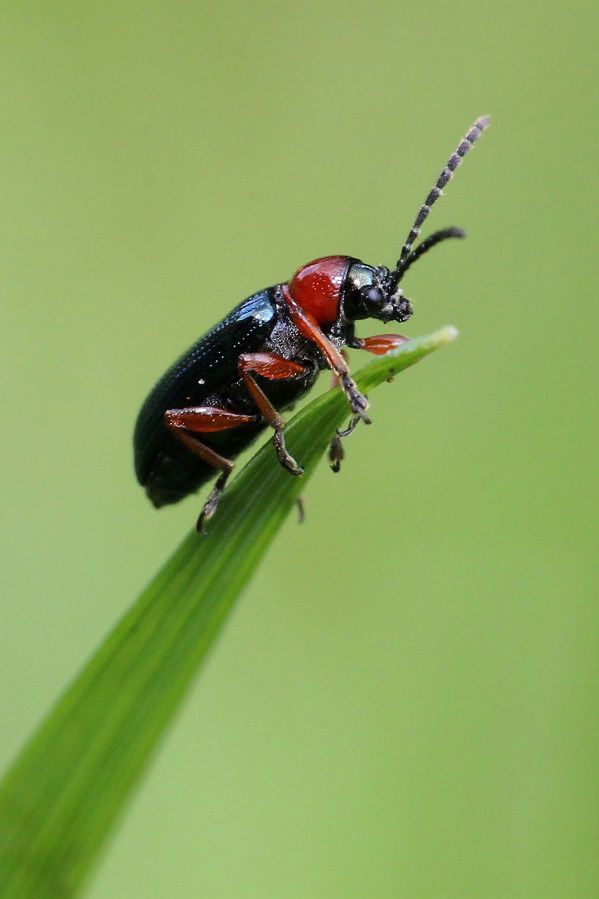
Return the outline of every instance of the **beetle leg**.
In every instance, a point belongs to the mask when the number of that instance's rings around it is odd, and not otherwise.
[[[398,347],[407,342],[410,338],[396,334],[384,334],[382,335],[375,335],[365,338],[360,338],[354,337],[349,346],[356,349],[364,350],[377,355],[383,355],[389,351]]]
[[[383,355],[389,351],[407,342],[410,338],[397,334],[383,334],[365,338],[351,337],[348,343],[349,348],[364,350],[377,355]],[[355,414],[345,429],[337,431],[330,445],[329,452],[329,458],[333,472],[338,473],[345,454],[340,440],[350,435],[355,429],[360,420],[360,416]]]
[[[173,436],[203,461],[221,472],[205,503],[197,522],[196,529],[201,533],[206,533],[204,525],[214,514],[228,478],[233,470],[234,463],[200,441],[194,434],[208,433],[235,428],[257,420],[257,416],[240,414],[216,407],[204,406],[167,410],[163,420]]]
[[[355,415],[351,419],[348,425],[345,429],[338,429],[329,446],[329,458],[331,470],[335,473],[340,472],[341,463],[345,455],[341,439],[351,435],[361,420],[359,416]]]
[[[257,383],[251,373],[255,373],[271,380],[283,380],[303,374],[305,370],[304,366],[284,358],[276,354],[267,352],[243,354],[239,357],[238,366],[244,382],[262,416],[274,430],[273,441],[279,462],[292,474],[296,476],[303,474],[303,469],[286,449],[283,432],[285,426],[285,422]]]
[[[333,371],[331,381],[331,386],[333,389],[339,386],[340,382],[339,376]],[[349,363],[349,358],[346,350],[342,349],[340,352],[342,356],[345,360],[348,365]]]
[[[283,293],[292,320],[302,335],[311,341],[321,350],[329,366],[338,378],[349,402],[352,412],[357,415],[367,424],[371,423],[370,418],[365,414],[368,407],[368,399],[359,390],[351,376],[348,364],[342,354],[331,342],[322,331],[314,316],[299,307],[288,290],[284,286]]]
[[[305,504],[303,496],[298,496],[296,500],[296,504],[298,515],[298,524],[303,524],[305,520]]]
[[[343,448],[339,431],[337,431],[330,444],[329,449],[329,458],[331,470],[335,473],[340,472],[341,462],[345,458],[345,453]]]

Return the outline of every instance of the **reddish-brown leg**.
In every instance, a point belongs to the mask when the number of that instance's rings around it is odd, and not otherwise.
[[[329,340],[322,331],[316,319],[297,304],[286,287],[283,287],[283,293],[291,318],[302,335],[313,342],[321,351],[325,357],[329,366],[338,378],[349,402],[352,412],[360,417],[367,424],[371,423],[366,413],[368,402],[367,397],[361,394],[351,376],[347,362],[340,351]]]
[[[334,372],[332,372],[331,386],[333,389],[339,386],[340,382],[339,376]],[[345,361],[349,366],[349,357],[347,352],[344,348],[340,352]]]
[[[364,350],[377,355],[383,355],[389,351],[398,347],[407,342],[409,338],[396,334],[385,334],[381,335],[375,335],[365,338],[354,338],[351,344],[352,348]]]
[[[177,439],[192,452],[205,462],[221,472],[204,505],[196,526],[198,532],[205,533],[204,524],[213,516],[228,479],[235,464],[201,442],[194,434],[210,433],[234,428],[259,420],[256,416],[233,413],[217,407],[202,406],[168,410],[165,412],[164,419],[166,425],[173,435]]]
[[[377,355],[383,355],[389,351],[407,342],[409,338],[396,334],[384,334],[363,338],[354,337],[350,344],[351,348],[364,350]],[[330,444],[329,457],[331,468],[335,473],[339,472],[341,463],[344,457],[344,451],[341,440],[351,434],[355,429],[360,420],[360,415],[354,415],[345,430],[338,430]]]
[[[273,353],[261,352],[262,353],[243,354],[239,357],[238,367],[247,388],[262,416],[271,426],[274,430],[273,441],[279,461],[290,473],[296,476],[303,474],[303,470],[286,449],[283,433],[285,425],[285,421],[266,396],[251,374],[254,373],[271,380],[283,380],[299,376],[305,372],[305,368],[300,364],[293,362]]]

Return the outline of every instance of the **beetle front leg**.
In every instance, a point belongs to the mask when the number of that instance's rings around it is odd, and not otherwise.
[[[351,376],[348,364],[342,354],[325,335],[313,315],[300,307],[290,294],[288,288],[284,287],[283,293],[292,320],[302,335],[308,339],[317,346],[324,356],[329,367],[337,377],[347,397],[352,412],[368,425],[372,422],[366,414],[369,405],[367,397],[361,394]]]
[[[366,424],[371,424],[371,420],[366,414],[369,405],[367,396],[361,394],[356,384],[352,378],[348,370],[347,372],[337,372],[342,387],[348,399],[349,404],[352,411],[361,420]]]
[[[271,380],[284,380],[305,374],[304,366],[270,352],[243,354],[239,357],[238,366],[246,387],[264,419],[269,423],[274,430],[273,441],[280,464],[293,475],[298,476],[302,475],[304,470],[287,450],[284,439],[285,421],[274,407],[252,375],[257,374]]]

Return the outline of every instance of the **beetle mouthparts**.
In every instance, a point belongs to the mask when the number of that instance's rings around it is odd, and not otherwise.
[[[399,296],[394,304],[394,313],[393,320],[400,322],[405,321],[411,317],[413,313],[413,308],[410,300],[403,296]]]

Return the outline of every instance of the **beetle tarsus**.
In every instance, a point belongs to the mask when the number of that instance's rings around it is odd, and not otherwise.
[[[366,414],[369,404],[368,399],[365,395],[361,394],[356,384],[349,374],[342,373],[341,378],[341,383],[344,391],[348,399],[352,412],[356,415],[366,424],[370,424],[371,420]]]
[[[339,430],[337,432],[338,436],[342,438],[349,436],[353,433],[360,421],[360,417],[356,415],[350,421],[348,425],[345,429]]]
[[[358,415],[353,416],[345,429],[338,429],[330,444],[329,451],[329,459],[331,463],[331,470],[335,473],[340,472],[341,463],[346,455],[342,443],[342,439],[351,435],[359,423],[363,419]]]
[[[207,522],[211,519],[216,511],[219,502],[232,469],[222,472],[216,482],[204,504],[202,511],[197,521],[196,528],[199,534],[206,535],[207,533],[205,526]]]
[[[329,449],[329,454],[330,468],[334,473],[338,473],[340,470],[342,460],[344,459],[345,453],[343,448],[339,431],[337,432],[331,441]]]
[[[298,524],[303,524],[305,520],[305,505],[303,496],[298,496],[296,500],[296,504],[298,513]]]
[[[273,437],[273,441],[279,462],[285,469],[295,476],[303,476],[304,470],[287,450],[282,429],[276,429]]]

